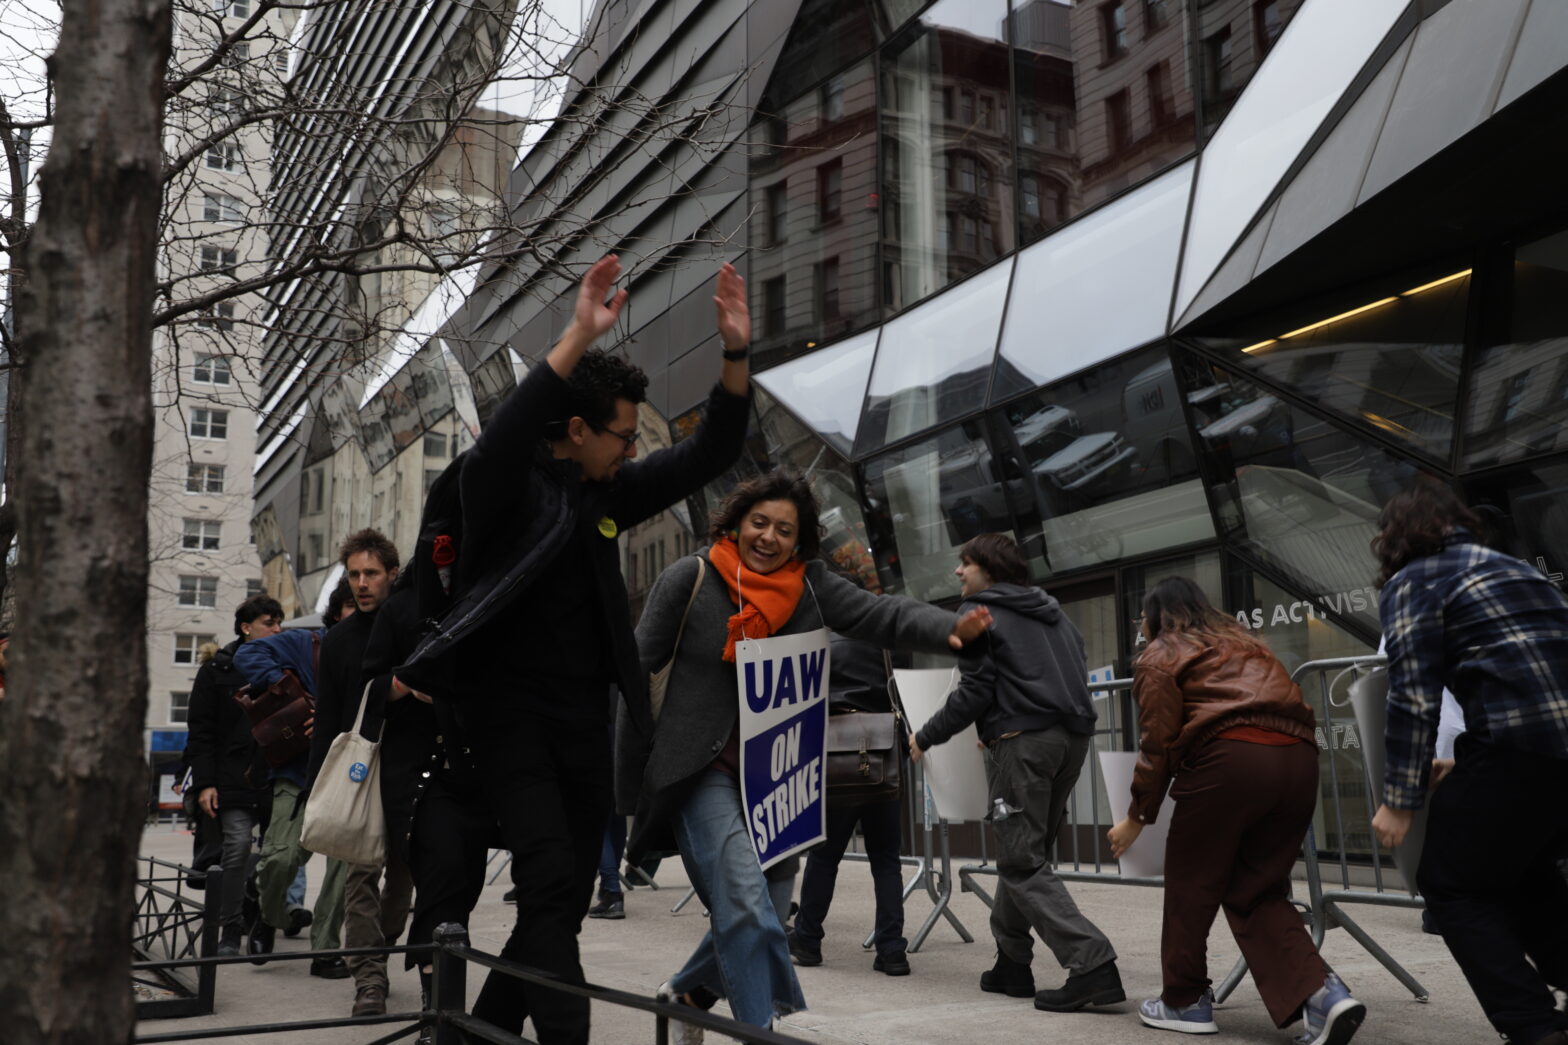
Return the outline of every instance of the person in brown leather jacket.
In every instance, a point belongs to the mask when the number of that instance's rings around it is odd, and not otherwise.
[[[1140,710],[1141,735],[1129,813],[1108,833],[1113,855],[1119,857],[1156,818],[1168,785],[1175,803],[1166,846],[1164,912],[1161,945],[1163,992],[1139,1005],[1140,1020],[1150,1027],[1187,1033],[1214,1033],[1213,999],[1206,967],[1206,940],[1218,910],[1222,907],[1271,1018],[1281,1029],[1302,1018],[1307,1026],[1299,1045],[1343,1045],[1355,1032],[1367,1012],[1321,958],[1290,899],[1289,877],[1317,802],[1318,770],[1314,715],[1286,670],[1263,642],[1231,617],[1213,608],[1194,580],[1174,576],[1158,582],[1144,599],[1142,629],[1149,642],[1136,664],[1134,695]]]

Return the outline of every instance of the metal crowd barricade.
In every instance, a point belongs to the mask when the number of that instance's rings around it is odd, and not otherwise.
[[[207,1015],[214,1011],[215,970],[204,965],[191,972],[177,966],[149,967],[144,963],[188,959],[211,953],[216,948],[219,932],[218,919],[206,917],[208,910],[217,910],[217,898],[222,896],[223,870],[217,865],[206,870],[204,898],[199,901],[187,888],[186,878],[194,872],[191,868],[152,857],[145,857],[146,871],[138,876],[136,908],[133,918],[133,984],[151,997],[140,997],[135,1004],[139,1019],[168,1018]]]
[[[748,1025],[706,1011],[591,984],[570,984],[549,973],[471,948],[465,928],[451,922],[437,927],[432,944],[270,954],[267,961],[297,961],[328,956],[411,953],[431,956],[433,965],[432,990],[428,1007],[421,1011],[361,1017],[308,1019],[234,1027],[212,1028],[138,1034],[132,1042],[145,1045],[325,1029],[390,1026],[390,1030],[366,1045],[385,1045],[415,1036],[424,1028],[431,1028],[435,1045],[469,1045],[473,1040],[506,1045],[529,1045],[526,1039],[470,1014],[465,1010],[467,967],[470,963],[528,984],[654,1015],[656,1045],[668,1045],[670,1020],[683,1022],[753,1045],[808,1045],[800,1038]],[[137,964],[139,970],[164,970],[186,965],[210,970],[218,965],[248,962],[248,955],[222,958],[206,957]]]

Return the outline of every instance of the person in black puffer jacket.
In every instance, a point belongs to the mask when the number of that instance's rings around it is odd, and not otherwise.
[[[224,871],[221,897],[209,897],[216,906],[222,927],[218,955],[237,956],[244,929],[242,913],[243,891],[251,849],[251,837],[270,805],[269,769],[252,735],[244,711],[230,698],[247,680],[234,664],[234,653],[243,642],[279,632],[284,611],[278,601],[264,594],[246,599],[236,610],[235,627],[237,637],[200,667],[192,687],[188,715],[188,756],[200,814],[220,822],[223,836],[221,865]]]

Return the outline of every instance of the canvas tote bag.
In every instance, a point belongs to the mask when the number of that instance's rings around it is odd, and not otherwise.
[[[379,741],[367,740],[360,732],[370,695],[370,684],[366,684],[353,728],[334,738],[306,803],[300,842],[308,850],[355,865],[380,866],[386,858],[386,824],[380,789]]]

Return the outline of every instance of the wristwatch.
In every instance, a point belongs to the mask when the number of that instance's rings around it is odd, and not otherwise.
[[[724,360],[732,362],[738,362],[746,359],[749,352],[749,346],[742,346],[741,348],[733,350],[725,349],[721,353]]]

